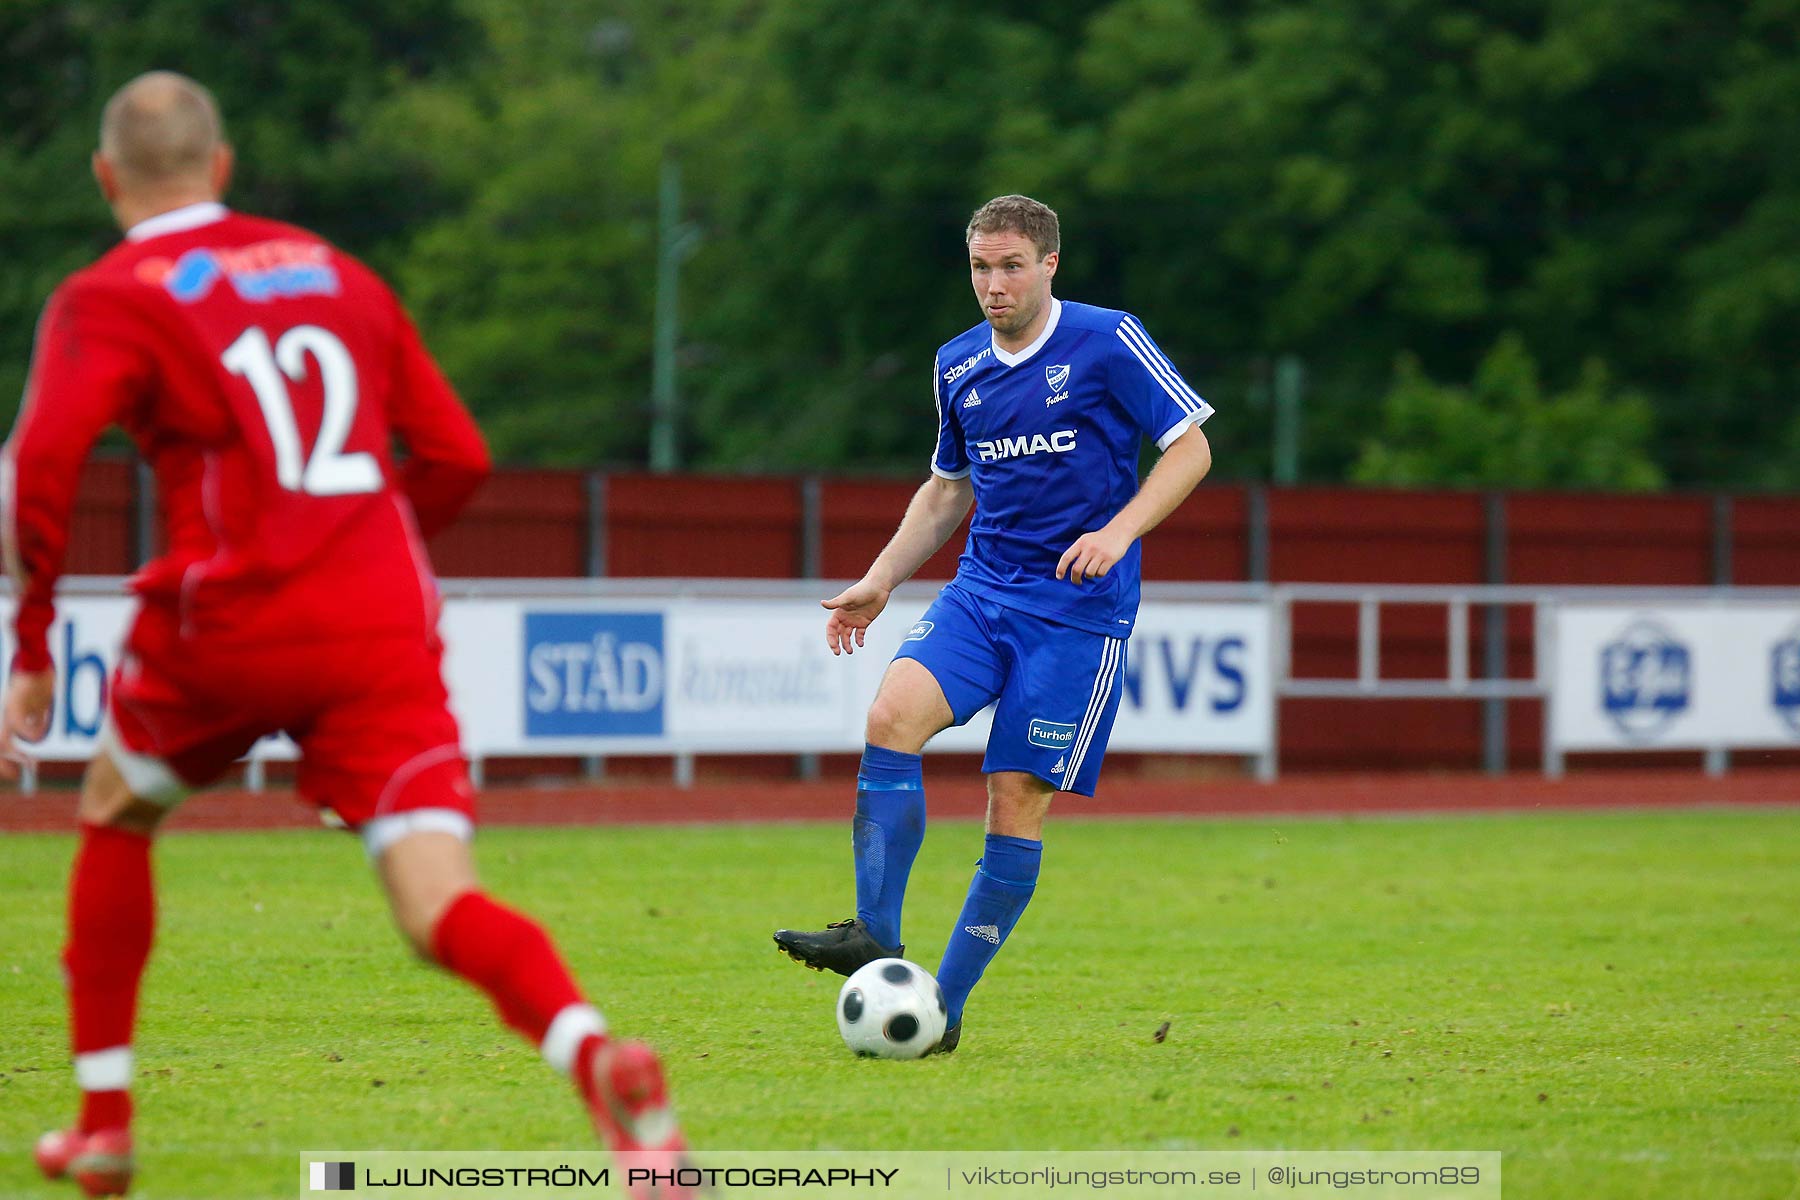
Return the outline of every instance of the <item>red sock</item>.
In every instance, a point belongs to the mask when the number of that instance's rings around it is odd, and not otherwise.
[[[152,947],[155,921],[155,900],[151,874],[149,837],[111,827],[83,823],[70,883],[67,943],[63,955],[70,1001],[72,1037],[79,1081],[85,1084],[79,1126],[83,1131],[128,1125],[132,1104],[126,1088],[131,1068],[130,1049],[141,977]]]
[[[439,963],[489,994],[504,1021],[537,1045],[542,1044],[553,1020],[569,1006],[583,1004],[576,984],[544,930],[532,920],[497,903],[478,891],[469,891],[450,903],[433,932],[433,952]]]

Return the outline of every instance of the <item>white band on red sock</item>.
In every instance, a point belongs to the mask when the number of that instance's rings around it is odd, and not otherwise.
[[[579,1003],[566,1006],[554,1018],[540,1045],[541,1054],[554,1069],[566,1075],[572,1071],[576,1055],[583,1041],[590,1036],[603,1035],[607,1032],[607,1025],[602,1015],[591,1005]]]
[[[77,1083],[81,1090],[90,1092],[124,1090],[130,1087],[133,1071],[133,1050],[128,1046],[120,1046],[106,1050],[77,1054],[74,1060]]]

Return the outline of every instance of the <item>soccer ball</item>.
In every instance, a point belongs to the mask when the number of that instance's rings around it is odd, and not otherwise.
[[[945,1032],[947,1011],[941,987],[931,975],[917,965],[899,958],[882,958],[864,965],[847,979],[837,1000],[837,1022],[846,1045],[859,1056],[906,1060],[919,1058],[936,1046]]]

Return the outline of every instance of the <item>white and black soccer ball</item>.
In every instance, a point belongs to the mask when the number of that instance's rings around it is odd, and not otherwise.
[[[931,974],[912,962],[897,958],[883,958],[864,965],[847,979],[837,1000],[837,1022],[846,1045],[858,1055],[902,1060],[919,1058],[937,1045],[945,1032],[947,1012],[942,990]]]

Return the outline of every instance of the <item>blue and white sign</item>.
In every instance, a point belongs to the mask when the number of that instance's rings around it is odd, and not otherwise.
[[[664,615],[660,612],[527,612],[523,621],[523,678],[524,731],[526,738],[610,737],[655,737],[664,734],[667,681],[664,647]]]
[[[1800,738],[1800,625],[1796,625],[1784,638],[1775,643],[1770,652],[1770,697],[1772,706],[1780,720]]]
[[[824,615],[810,592],[793,598],[663,597],[595,602],[455,595],[453,585],[439,625],[446,645],[445,680],[467,753],[476,756],[590,753],[760,753],[855,752],[862,746],[865,715],[893,654],[904,638],[930,635],[921,618],[934,589],[916,585],[897,595],[855,656],[832,656],[824,641]],[[1272,741],[1274,695],[1268,610],[1260,603],[1152,602],[1143,605],[1127,657],[1120,712],[1111,743],[1117,749],[1174,753],[1260,754]],[[48,760],[79,760],[91,756],[104,710],[105,692],[134,603],[127,597],[74,596],[63,599],[50,641],[60,677],[52,733],[33,753]],[[984,748],[992,716],[986,712],[933,740],[931,750],[973,752]],[[1041,721],[1031,734],[1036,744],[1061,748],[1071,740],[1072,727]],[[258,743],[255,757],[288,759],[296,750],[284,737]]]
[[[1800,621],[1793,605],[1749,599],[1640,608],[1575,604],[1557,609],[1547,647],[1551,705],[1550,738],[1561,750],[1750,748],[1800,745]]]
[[[1625,737],[1636,742],[1650,742],[1677,717],[1689,708],[1692,696],[1693,657],[1690,647],[1659,621],[1641,617],[1627,625],[1618,637],[1601,648],[1598,658],[1603,710]]]

